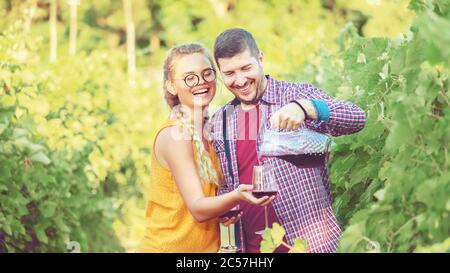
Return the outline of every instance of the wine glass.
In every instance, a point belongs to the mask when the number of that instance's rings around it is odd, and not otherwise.
[[[228,245],[222,246],[220,247],[220,251],[218,252],[225,253],[236,253],[240,251],[240,248],[236,246],[231,243],[231,237],[230,226],[229,224],[227,228],[228,238]],[[240,214],[242,210],[241,210],[239,205],[234,206],[232,209],[220,216],[220,218],[228,217],[229,218],[238,216],[239,212]]]
[[[270,197],[278,193],[278,187],[274,178],[273,170],[270,164],[266,163],[264,165],[260,165],[254,166],[253,171],[253,185],[254,187],[252,193],[256,198],[260,198],[264,196],[268,196]],[[268,221],[267,206],[268,205],[264,206],[265,224],[265,229],[255,232],[257,235],[262,235],[267,228],[268,230]]]

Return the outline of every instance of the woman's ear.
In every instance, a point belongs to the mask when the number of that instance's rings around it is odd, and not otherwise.
[[[172,82],[169,80],[167,80],[165,84],[166,86],[167,91],[171,94],[175,96],[177,95],[177,92],[174,87]]]

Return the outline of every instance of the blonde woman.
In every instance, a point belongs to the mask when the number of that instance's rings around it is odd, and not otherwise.
[[[197,44],[184,44],[171,49],[164,63],[164,88],[166,100],[172,110],[172,115],[159,130],[154,141],[151,163],[151,174],[146,215],[147,225],[144,238],[137,252],[218,252],[220,245],[220,237],[218,217],[234,207],[242,201],[246,201],[253,204],[265,205],[273,201],[266,196],[258,199],[251,195],[252,185],[241,185],[235,190],[220,196],[216,196],[216,189],[222,179],[220,168],[211,143],[204,133],[204,125],[208,118],[205,113],[216,92],[216,74],[212,60],[205,48]],[[225,225],[231,224],[239,219],[243,214],[236,217],[222,219]]]

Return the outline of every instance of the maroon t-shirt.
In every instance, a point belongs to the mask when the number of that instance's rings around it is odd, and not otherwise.
[[[253,166],[259,165],[256,149],[256,141],[259,124],[259,107],[256,107],[248,111],[245,111],[238,107],[238,139],[236,145],[236,149],[239,177],[240,184],[252,184],[252,180]],[[243,215],[241,219],[243,224],[244,240],[246,252],[251,253],[259,253],[262,236],[254,233],[265,228],[264,215],[264,207],[253,205],[242,201],[240,205],[243,211]],[[271,227],[273,222],[279,222],[276,215],[272,204],[267,206],[268,212],[268,226]],[[285,247],[281,246],[274,252],[286,252],[289,250]]]

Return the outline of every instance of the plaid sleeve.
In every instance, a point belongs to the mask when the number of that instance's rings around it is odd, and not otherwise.
[[[363,129],[365,124],[365,111],[358,106],[352,103],[334,99],[329,96],[323,91],[309,84],[299,84],[296,89],[296,95],[297,99],[304,98],[324,101],[329,111],[329,117],[328,121],[322,120],[317,120],[307,123],[307,125],[317,131],[335,136],[345,135],[355,133]]]
[[[212,116],[211,120],[210,133],[211,133],[213,146],[220,166],[220,170],[222,171],[222,180],[217,190],[217,195],[221,195],[227,193],[232,189],[228,186],[226,182],[228,180],[226,179],[228,174],[224,168],[224,164],[225,164],[223,156],[223,141],[220,135],[222,128],[222,124],[221,113],[223,113],[219,110]]]

